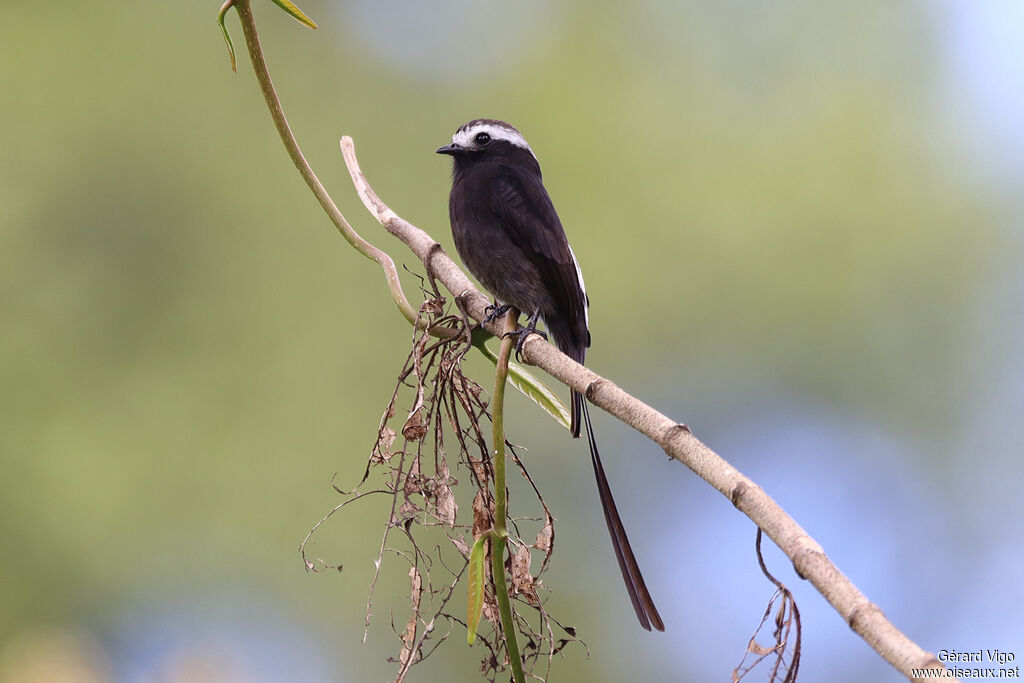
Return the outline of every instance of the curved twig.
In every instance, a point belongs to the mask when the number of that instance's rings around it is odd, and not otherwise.
[[[403,316],[412,324],[423,324],[422,320],[417,320],[416,309],[410,304],[403,291],[396,266],[390,256],[361,237],[350,225],[307,162],[291,130],[275,90],[260,44],[256,26],[249,0],[228,0],[221,9],[220,18],[232,5],[237,10],[254,69],[269,110],[282,141],[294,165],[332,222],[345,239],[360,253],[378,263],[383,270],[392,297]]]

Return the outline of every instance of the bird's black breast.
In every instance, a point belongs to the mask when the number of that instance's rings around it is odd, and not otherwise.
[[[516,170],[500,164],[477,163],[456,169],[449,206],[453,236],[458,253],[467,267],[486,289],[502,302],[512,304],[525,313],[553,311],[556,305],[543,275],[543,263],[523,239],[524,231],[537,228],[535,219],[530,216],[529,199],[513,195],[511,204],[503,213],[495,210],[497,202],[508,201],[509,197],[498,197],[509,176],[517,174]]]

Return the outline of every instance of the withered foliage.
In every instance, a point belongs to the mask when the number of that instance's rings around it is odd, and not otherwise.
[[[411,350],[402,367],[396,387],[382,417],[363,478],[352,492],[335,488],[345,499],[314,526],[303,542],[301,552],[308,571],[341,570],[319,559],[310,561],[307,548],[318,529],[339,510],[367,496],[390,496],[390,513],[381,520],[383,531],[367,602],[364,642],[370,626],[375,589],[386,567],[385,557],[405,563],[410,583],[408,617],[391,626],[400,641],[399,655],[389,660],[398,665],[395,683],[403,681],[412,667],[428,658],[451,634],[465,635],[466,586],[461,584],[473,542],[493,527],[493,472],[487,438],[490,432],[487,392],[461,370],[469,346],[466,317],[447,313],[444,301],[435,291],[421,306],[418,315],[432,327],[457,331],[455,336],[438,340],[419,328],[414,331]],[[542,579],[554,548],[554,519],[514,447],[506,441],[507,452],[536,496],[533,516],[513,516],[510,510],[506,571],[525,669],[533,679],[546,680],[554,656],[571,643],[579,643],[573,628],[560,624],[543,608],[547,591]],[[488,555],[483,616],[475,647],[484,647],[481,670],[485,678],[494,682],[508,666]],[[456,493],[460,477],[470,485]]]
[[[761,552],[762,530],[758,528],[756,538],[756,554],[762,572],[776,587],[776,591],[769,600],[761,621],[751,637],[741,662],[732,672],[732,683],[737,683],[761,663],[768,659],[769,683],[796,683],[798,674],[801,652],[801,622],[798,608],[790,590],[768,571]],[[766,631],[768,623],[772,624],[770,645],[761,645],[756,638]]]

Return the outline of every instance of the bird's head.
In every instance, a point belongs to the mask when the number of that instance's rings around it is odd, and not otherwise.
[[[450,155],[457,159],[461,158],[479,158],[520,154],[524,151],[536,160],[536,158],[522,134],[512,125],[502,121],[491,119],[476,119],[459,127],[452,137],[452,143],[436,149],[437,154]]]

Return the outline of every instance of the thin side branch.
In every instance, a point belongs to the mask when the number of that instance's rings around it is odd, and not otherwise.
[[[417,324],[417,311],[408,301],[402,289],[397,269],[390,256],[361,237],[350,225],[307,162],[291,130],[273,84],[260,44],[256,26],[249,0],[228,0],[221,9],[221,16],[233,5],[238,12],[253,67],[268,107],[282,141],[294,165],[332,222],[347,241],[360,253],[378,263],[383,270],[392,297],[403,316],[411,323]]]
[[[679,461],[724,495],[770,537],[791,560],[799,575],[811,582],[847,623],[883,658],[910,680],[921,681],[926,679],[910,677],[913,668],[943,668],[943,664],[897,629],[885,616],[829,559],[820,545],[762,489],[694,436],[686,425],[671,419],[588,368],[574,361],[537,335],[529,335],[523,347],[523,357],[527,363],[541,368],[569,387],[584,394],[588,400],[657,443],[670,457]],[[475,288],[460,268],[426,232],[401,218],[381,200],[373,190],[359,166],[352,139],[347,136],[341,139],[341,149],[357,192],[366,207],[388,231],[404,242],[423,263],[429,274],[438,280],[461,301],[465,310],[477,320],[483,320],[489,300]],[[493,335],[501,334],[500,321],[485,326]]]

